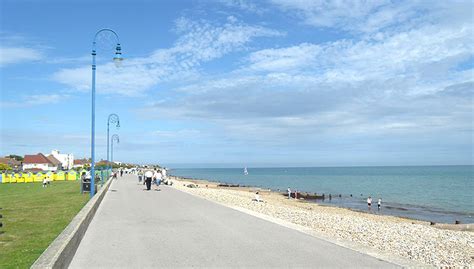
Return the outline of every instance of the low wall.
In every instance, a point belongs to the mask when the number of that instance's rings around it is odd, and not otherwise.
[[[85,233],[108,189],[113,180],[111,178],[84,207],[73,219],[71,222],[63,231],[47,248],[31,267],[36,269],[43,268],[67,268],[72,260],[79,245]]]

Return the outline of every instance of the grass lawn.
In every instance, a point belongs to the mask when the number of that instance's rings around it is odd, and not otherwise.
[[[29,268],[48,246],[62,231],[85,204],[89,198],[88,194],[81,195],[79,181],[55,181],[47,188],[43,188],[41,183],[24,183],[0,184],[0,213],[3,217],[0,221],[3,222],[3,226],[0,230],[0,268]]]

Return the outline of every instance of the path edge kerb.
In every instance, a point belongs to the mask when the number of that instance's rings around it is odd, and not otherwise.
[[[113,180],[111,178],[97,193],[93,198],[86,203],[86,204],[72,220],[68,226],[64,229],[48,247],[34,263],[31,267],[35,269],[50,268],[67,268],[72,260],[77,249],[86,231],[107,191]]]
[[[310,228],[268,215],[237,206],[226,204],[218,201],[212,200],[194,193],[175,187],[173,189],[183,192],[201,199],[203,199],[228,208],[271,222],[287,228],[292,229],[316,238],[365,255],[391,263],[402,268],[434,268],[436,267],[416,261],[408,259],[400,256],[378,250],[367,246],[363,246],[354,242],[348,241],[350,240],[339,239],[325,235]]]

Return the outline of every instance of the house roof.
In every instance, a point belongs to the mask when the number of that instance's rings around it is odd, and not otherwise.
[[[89,160],[83,159],[76,159],[73,161],[74,165],[83,165],[89,162],[87,161]]]
[[[4,157],[0,157],[0,163],[6,164],[12,166],[16,166],[21,164],[22,163],[12,158]]]
[[[46,156],[41,153],[36,154],[38,155],[25,155],[23,162],[23,164],[52,164],[52,163]]]
[[[51,154],[47,156],[47,159],[55,166],[59,165],[60,164],[62,163],[52,155]]]

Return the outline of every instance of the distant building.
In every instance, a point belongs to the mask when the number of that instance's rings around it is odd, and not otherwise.
[[[51,154],[47,156],[46,156],[49,161],[54,165],[52,166],[56,166],[58,170],[62,170],[63,168],[62,163],[56,158]]]
[[[62,154],[57,150],[52,150],[51,155],[55,158],[60,161],[62,165],[62,169],[68,170],[73,168],[74,166],[74,158],[73,154]]]
[[[16,170],[21,168],[21,162],[16,160],[12,158],[6,157],[0,157],[0,163],[5,164],[9,166],[13,169]]]
[[[43,154],[39,153],[35,155],[26,155],[24,156],[23,165],[23,170],[37,170],[39,169],[45,171],[57,171],[59,167],[59,162],[56,158],[56,163],[51,157],[51,159],[47,157]]]
[[[86,159],[78,159],[73,161],[73,168],[83,168],[85,164],[89,164],[90,162]]]

